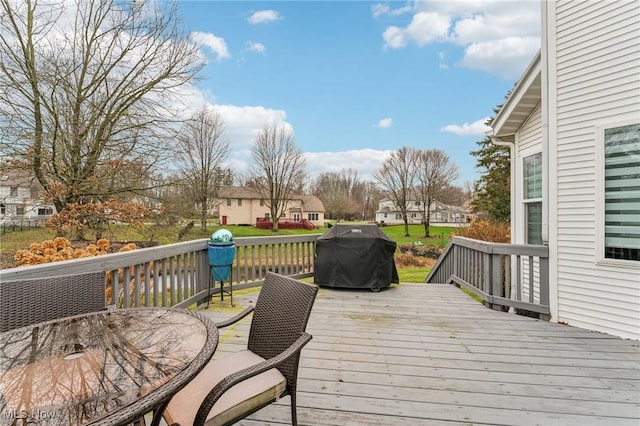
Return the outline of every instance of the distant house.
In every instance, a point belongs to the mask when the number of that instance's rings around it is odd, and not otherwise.
[[[259,218],[271,219],[267,204],[257,191],[249,188],[233,186],[220,188],[218,212],[221,224],[234,225],[255,225]],[[317,227],[324,227],[324,204],[317,197],[310,195],[294,195],[292,200],[287,203],[284,214],[281,219],[285,219],[297,221],[307,220]]]
[[[543,40],[541,52],[536,56],[492,122],[494,143],[508,145],[512,148],[511,209],[511,241],[516,244],[543,244],[549,246],[549,285],[551,318],[555,321],[629,338],[640,339],[640,10],[637,1],[542,1]]]
[[[53,204],[44,204],[39,198],[42,188],[31,174],[19,170],[3,168],[0,172],[0,222],[5,223],[18,223],[26,221],[41,220],[47,220],[55,211]]]
[[[467,226],[475,216],[469,208],[447,205],[437,202],[431,203],[430,218],[430,223],[435,225],[440,224],[445,224],[448,226]],[[378,209],[375,213],[375,218],[377,223],[392,225],[393,224],[404,224],[401,211],[393,201],[387,198],[383,198],[379,203]],[[412,200],[408,202],[408,224],[419,224],[423,223],[423,202]]]

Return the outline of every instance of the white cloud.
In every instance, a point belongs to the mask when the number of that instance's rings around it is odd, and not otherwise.
[[[390,128],[393,124],[393,120],[390,118],[385,118],[383,119],[382,119],[378,122],[377,127],[382,128]]]
[[[248,22],[251,24],[270,23],[282,19],[281,15],[277,11],[271,10],[262,10],[253,13],[248,19]]]
[[[540,18],[541,12],[539,2],[530,0],[518,1],[493,0],[475,1],[459,0],[444,2],[419,1],[413,3],[414,14],[406,26],[391,25],[383,31],[384,49],[399,49],[413,44],[420,47],[434,42],[451,44],[464,48],[464,55],[457,61],[458,65],[467,68],[482,70],[508,78],[518,78],[540,46]],[[407,6],[392,10],[388,5],[378,4],[371,9],[375,18],[384,15],[395,16],[408,11]],[[441,68],[448,67],[441,62]],[[397,23],[397,18],[392,22]]]
[[[208,47],[212,51],[216,54],[218,60],[230,58],[230,55],[226,44],[224,38],[218,37],[211,33],[192,32],[190,36],[193,41],[199,45]]]
[[[484,136],[486,132],[492,128],[485,124],[489,118],[489,116],[471,123],[465,123],[461,125],[453,124],[448,125],[440,129],[443,132],[450,133],[462,136]]]
[[[225,125],[225,136],[230,145],[230,153],[228,161],[228,165],[238,174],[243,174],[248,171],[251,164],[251,149],[254,144],[257,135],[265,126],[282,125],[289,127],[292,131],[292,126],[286,120],[286,111],[257,106],[215,105],[216,110],[220,113]]]
[[[411,4],[395,9],[391,9],[389,5],[385,4],[378,3],[371,7],[372,17],[377,18],[383,15],[393,16],[397,16],[414,10],[414,8]]]
[[[404,47],[411,42],[415,42],[418,46],[422,46],[434,41],[443,40],[447,38],[450,25],[448,17],[440,15],[436,13],[420,12],[413,16],[411,23],[406,28],[402,28],[394,26],[387,28],[383,34],[383,38],[385,42],[384,48],[397,48]]]
[[[254,42],[250,41],[249,40],[246,44],[249,51],[257,53],[264,54],[266,53],[266,47],[261,43]]]
[[[359,177],[366,181],[372,180],[375,172],[380,169],[385,160],[395,151],[386,150],[362,149],[360,150],[351,150],[339,152],[309,152],[305,153],[310,179],[315,179],[320,173],[327,172],[339,172],[344,169],[354,168],[354,164],[357,164],[357,169]]]
[[[446,62],[447,54],[445,51],[438,52],[439,66],[442,69],[448,69],[449,67],[448,63]]]
[[[283,110],[272,109],[259,106],[214,105],[220,113],[225,125],[225,132],[229,140],[233,147],[243,147],[252,146],[255,141],[255,137],[258,132],[267,125],[286,124],[286,112]]]
[[[374,18],[378,18],[380,16],[384,15],[388,15],[390,11],[390,7],[388,5],[384,4],[376,4],[371,7],[372,15]]]
[[[475,69],[486,71],[508,78],[518,77],[526,67],[522,65],[527,64],[533,59],[533,52],[538,50],[540,43],[539,39],[535,38],[525,38],[509,37],[503,39],[485,42],[481,42],[470,44],[466,50],[465,55],[460,64],[466,68]],[[495,66],[499,63],[499,67]]]

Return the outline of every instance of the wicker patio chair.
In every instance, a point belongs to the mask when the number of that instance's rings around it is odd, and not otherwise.
[[[268,272],[254,308],[251,306],[229,320],[218,324],[219,329],[232,324],[254,311],[249,334],[247,349],[209,362],[203,371],[171,400],[164,413],[167,424],[192,425],[226,425],[234,423],[286,395],[290,396],[292,424],[297,426],[296,397],[297,374],[301,350],[313,337],[304,331],[317,293],[317,287],[294,279]]]
[[[58,318],[102,310],[106,308],[105,287],[105,272],[94,272],[84,274],[38,278],[0,282],[0,333],[20,327]]]

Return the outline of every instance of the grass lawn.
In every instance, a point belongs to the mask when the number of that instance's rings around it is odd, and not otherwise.
[[[431,269],[432,268],[427,267],[422,268],[410,268],[398,269],[398,274],[400,283],[425,283],[425,280]]]
[[[458,228],[445,226],[430,226],[429,231],[430,237],[425,239],[424,234],[425,234],[423,225],[417,224],[419,225],[409,225],[409,232],[410,236],[405,236],[404,225],[394,225],[381,227],[380,229],[398,244],[403,244],[412,243],[419,241],[426,245],[434,245],[440,247],[445,247],[448,243],[452,234],[459,230]]]

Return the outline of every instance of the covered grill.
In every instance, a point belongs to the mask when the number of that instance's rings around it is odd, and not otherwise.
[[[398,283],[399,279],[393,256],[396,248],[396,243],[384,233],[374,224],[336,224],[317,239],[316,246],[316,254],[314,268],[315,283],[322,286],[354,288],[368,288],[375,291],[388,287],[392,283]]]

